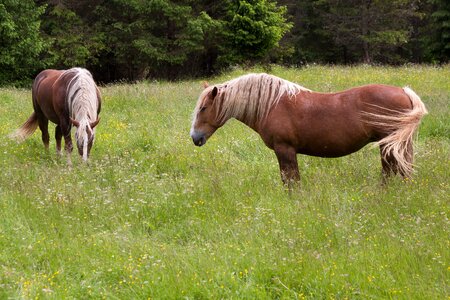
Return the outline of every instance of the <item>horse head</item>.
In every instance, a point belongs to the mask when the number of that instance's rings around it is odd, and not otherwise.
[[[94,122],[89,122],[86,120],[78,121],[71,118],[71,122],[77,129],[75,133],[75,137],[79,154],[83,157],[83,161],[87,161],[95,138],[95,132],[94,128],[96,127],[100,120],[98,117]]]
[[[223,125],[224,121],[218,121],[218,112],[220,105],[218,105],[219,97],[218,98],[219,91],[216,86],[209,87],[206,82],[204,84],[205,89],[200,96],[194,111],[194,115],[192,125],[190,132],[191,137],[193,141],[196,146],[200,146],[204,145],[210,136],[219,128]]]

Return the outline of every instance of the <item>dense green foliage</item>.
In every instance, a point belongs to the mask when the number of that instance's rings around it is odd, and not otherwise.
[[[67,68],[75,66],[86,67],[94,73],[96,79],[102,82],[122,80],[161,79],[176,79],[214,74],[230,66],[275,63],[298,65],[313,63],[353,64],[362,62],[371,64],[446,63],[450,56],[450,11],[449,2],[445,0],[354,0],[348,1],[326,0],[241,0],[199,1],[143,0],[137,1],[115,0],[108,1],[94,0],[90,1],[6,0],[0,3],[0,85],[27,84],[42,68]]]
[[[44,51],[44,41],[40,34],[40,17],[44,11],[41,7],[37,7],[33,0],[2,0],[0,3],[0,84],[15,84],[29,79],[37,69],[44,67],[44,65],[39,59],[39,55]]]
[[[450,54],[450,2],[445,0],[435,0],[431,2],[434,3],[436,8],[431,15],[431,19],[434,20],[429,24],[432,30],[428,42],[430,46],[428,49],[429,53],[429,57],[434,60],[441,61],[448,61]]]
[[[227,18],[225,35],[228,39],[230,51],[226,57],[231,62],[241,62],[247,60],[260,60],[267,56],[268,52],[276,46],[290,26],[283,17],[285,13],[285,8],[278,8],[275,3],[267,0],[250,1],[231,1],[227,14]]]
[[[174,71],[188,61],[191,56],[202,52],[205,34],[214,23],[212,19],[205,13],[194,15],[190,6],[186,4],[176,4],[169,1],[138,1],[116,0],[96,8],[99,19],[97,25],[99,32],[103,31],[104,40],[106,47],[104,54],[109,58],[106,62],[110,67],[115,69],[111,79],[124,78],[133,80],[145,78],[149,75],[163,77],[171,77]]]
[[[365,0],[340,1],[334,0],[310,0],[298,2],[293,0],[282,0],[278,2],[288,6],[288,15],[292,15],[295,24],[292,34],[285,37],[295,47],[295,54],[290,58],[290,62],[301,64],[310,62],[333,63],[379,63],[400,64],[408,62],[420,63],[427,62],[448,62],[450,55],[448,39],[450,35],[450,11],[449,2],[444,0],[381,0],[377,1]]]
[[[231,121],[216,132],[202,149],[195,147],[189,136],[191,115],[201,89],[201,81],[165,82],[143,82],[135,84],[119,84],[102,87],[103,107],[89,166],[83,164],[74,152],[73,168],[69,169],[65,158],[57,158],[53,138],[50,152],[45,152],[38,132],[20,145],[5,137],[26,120],[32,111],[30,90],[26,89],[0,88],[0,170],[0,299],[11,299],[331,299],[444,299],[448,296],[449,252],[449,214],[450,175],[448,171],[450,147],[449,68],[427,67],[328,67],[312,66],[301,69],[272,68],[272,73],[312,89],[325,92],[345,89],[357,85],[376,82],[411,87],[419,94],[430,112],[423,120],[415,147],[417,171],[412,180],[392,179],[386,187],[381,185],[381,168],[378,150],[369,146],[352,155],[337,159],[324,159],[299,155],[302,182],[300,188],[290,193],[282,186],[275,156],[252,130],[236,121]],[[215,84],[241,75],[246,71],[237,70],[211,79]]]

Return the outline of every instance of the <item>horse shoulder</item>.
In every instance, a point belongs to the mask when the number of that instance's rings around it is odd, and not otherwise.
[[[301,126],[303,117],[308,115],[305,112],[305,103],[300,103],[298,94],[295,99],[284,96],[274,108],[269,113],[266,119],[256,131],[259,133],[264,142],[269,148],[273,149],[276,144],[291,144],[293,145],[298,143],[298,131]]]

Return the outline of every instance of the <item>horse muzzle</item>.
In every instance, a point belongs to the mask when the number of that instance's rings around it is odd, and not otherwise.
[[[193,143],[197,146],[202,146],[206,143],[207,139],[205,134],[203,134],[196,132],[191,132],[191,137],[193,141]]]
[[[203,137],[197,138],[191,138],[193,139],[193,143],[197,146],[202,146],[206,143],[206,139],[203,135]]]

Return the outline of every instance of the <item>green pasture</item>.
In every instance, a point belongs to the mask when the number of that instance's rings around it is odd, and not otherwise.
[[[74,150],[72,168],[68,168],[66,158],[57,158],[51,125],[51,151],[45,153],[39,130],[21,145],[7,138],[32,112],[30,89],[0,88],[0,299],[442,299],[450,297],[450,226],[450,69],[449,65],[441,67],[418,66],[390,67],[334,67],[312,66],[299,69],[275,67],[266,71],[317,91],[336,91],[368,83],[381,83],[411,87],[423,100],[429,111],[422,123],[416,143],[416,175],[410,180],[394,178],[385,186],[381,186],[381,169],[378,149],[367,146],[355,154],[337,159],[323,159],[298,155],[301,177],[301,187],[290,192],[282,185],[275,156],[252,130],[235,120],[229,122],[212,136],[206,145],[200,148],[194,146],[189,135],[192,114],[203,81],[119,83],[101,87],[103,98],[101,118],[89,164],[85,165]],[[217,77],[205,79],[212,83],[223,82],[249,71],[236,69]]]

